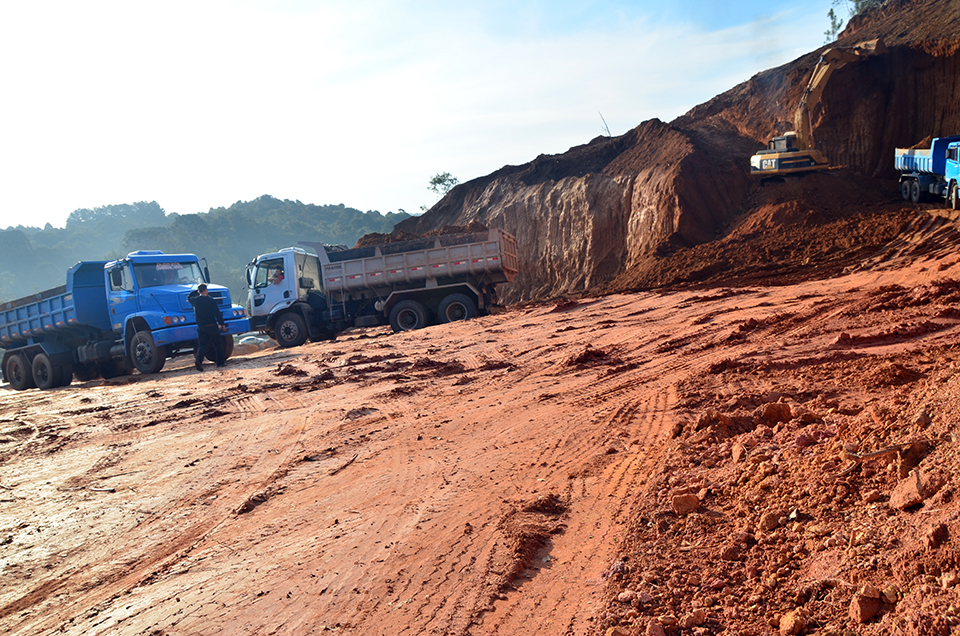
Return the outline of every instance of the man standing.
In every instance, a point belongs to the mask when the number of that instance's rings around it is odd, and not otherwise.
[[[216,354],[216,364],[217,368],[226,366],[224,345],[221,333],[227,330],[225,322],[216,300],[208,295],[207,285],[202,283],[197,287],[196,294],[192,293],[187,297],[194,308],[198,332],[198,345],[196,353],[195,368],[199,371],[203,370],[202,361],[209,346],[213,344]]]

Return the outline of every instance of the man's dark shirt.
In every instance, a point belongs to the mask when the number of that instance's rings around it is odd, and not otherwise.
[[[224,326],[225,322],[215,299],[209,296],[199,295],[191,300],[194,307],[197,325],[200,326],[209,326],[218,323]]]

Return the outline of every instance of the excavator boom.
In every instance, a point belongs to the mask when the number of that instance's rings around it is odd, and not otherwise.
[[[799,101],[795,116],[795,130],[773,139],[766,150],[759,152],[751,158],[751,173],[763,176],[772,176],[805,172],[823,169],[829,166],[829,161],[815,146],[812,133],[812,115],[833,72],[848,63],[858,61],[868,56],[885,53],[887,49],[881,40],[877,39],[857,44],[852,47],[838,47],[825,50],[813,71]]]

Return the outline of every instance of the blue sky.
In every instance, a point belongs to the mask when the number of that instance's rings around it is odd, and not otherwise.
[[[193,213],[266,194],[316,204],[343,204],[365,210],[417,212],[437,199],[426,187],[432,175],[447,171],[464,181],[546,154],[555,154],[605,133],[601,116],[616,136],[653,117],[668,121],[760,71],[791,60],[823,44],[831,0],[732,1],[694,0],[614,2],[339,0],[328,1],[168,0],[162,3],[56,0],[0,4],[0,122],[0,226],[62,224],[74,209],[155,199],[167,212]]]

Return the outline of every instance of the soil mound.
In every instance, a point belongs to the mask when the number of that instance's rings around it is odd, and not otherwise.
[[[459,185],[427,213],[398,224],[394,234],[430,232],[447,225],[464,225],[472,221],[506,229],[517,237],[521,252],[520,276],[499,294],[506,301],[534,300],[601,290],[626,290],[682,282],[714,280],[720,272],[751,280],[767,272],[775,280],[796,279],[801,264],[814,277],[847,266],[856,256],[853,241],[860,240],[863,250],[875,249],[894,236],[904,220],[892,194],[884,201],[877,193],[891,193],[897,182],[892,163],[893,148],[915,146],[922,139],[960,131],[960,5],[939,0],[890,0],[853,20],[833,46],[852,46],[864,40],[883,38],[888,51],[839,68],[833,75],[813,116],[814,139],[836,167],[829,179],[807,178],[774,189],[784,206],[764,212],[766,193],[749,173],[749,157],[772,137],[793,128],[794,110],[825,46],[775,69],[765,71],[668,123],[653,119],[616,138],[598,138],[559,155],[541,155],[526,165],[505,167],[489,175]],[[758,242],[748,247],[748,234]]]

